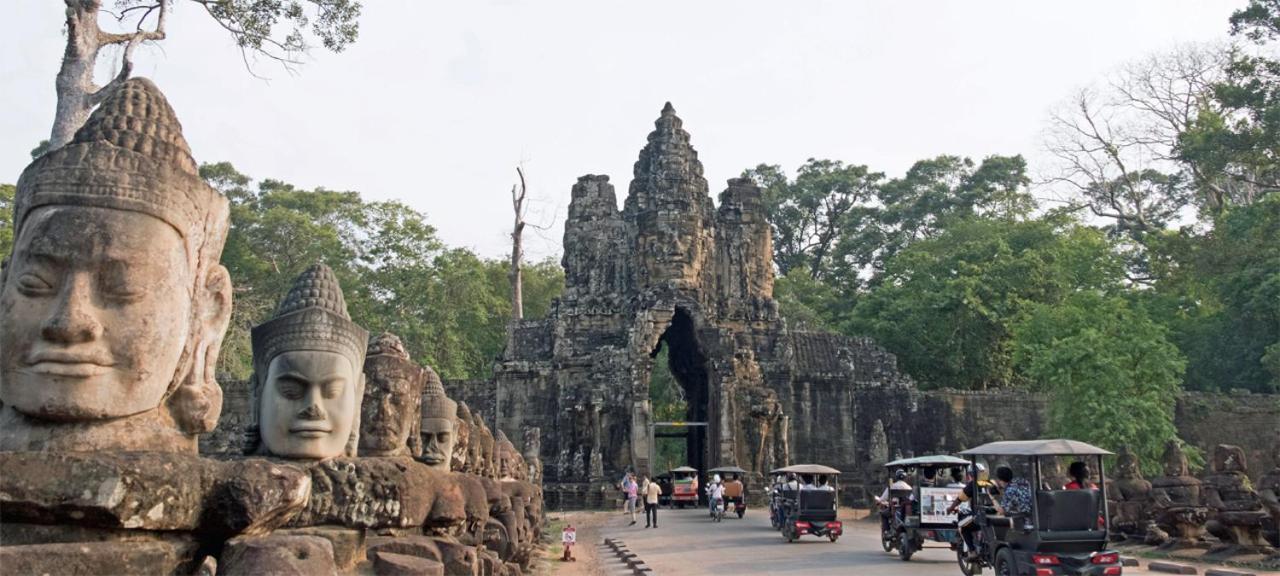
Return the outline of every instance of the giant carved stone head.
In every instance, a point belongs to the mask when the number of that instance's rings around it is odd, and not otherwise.
[[[231,283],[226,269],[218,263],[229,227],[228,201],[201,180],[171,106],[151,81],[136,77],[126,82],[99,106],[69,144],[35,159],[18,180],[14,214],[15,243],[0,281],[0,450],[127,450],[195,452],[195,435],[212,430],[218,419],[223,398],[213,372],[231,312]]]
[[[314,460],[356,455],[359,433],[360,407],[365,381],[362,371],[368,338],[368,332],[350,320],[341,289],[332,271],[321,263],[309,268],[297,278],[272,319],[252,330],[254,374],[252,379],[248,452],[285,458]]]
[[[412,361],[399,338],[387,332],[370,339],[364,366],[366,385],[360,412],[359,456],[417,456],[421,455],[420,418],[425,372],[423,368]]]
[[[446,396],[441,380],[435,371],[428,367],[426,371],[426,385],[422,400],[422,422],[421,427],[422,449],[420,460],[431,468],[444,472],[450,472],[454,449],[457,438],[457,403]]]

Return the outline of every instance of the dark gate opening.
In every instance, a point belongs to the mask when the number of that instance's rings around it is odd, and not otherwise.
[[[650,382],[650,398],[654,420],[660,422],[682,422],[703,424],[691,426],[664,426],[662,430],[655,431],[652,444],[655,453],[652,462],[657,469],[685,465],[691,466],[703,473],[716,465],[711,459],[711,427],[703,423],[714,422],[705,353],[698,346],[692,316],[682,308],[677,308],[671,323],[659,339],[658,344],[650,354],[655,360]]]

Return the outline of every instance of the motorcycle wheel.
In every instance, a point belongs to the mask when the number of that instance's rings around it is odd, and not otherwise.
[[[901,532],[898,548],[900,559],[903,561],[909,561],[914,553],[913,543],[907,532]]]
[[[882,549],[886,552],[890,552],[895,548],[895,543],[891,532],[881,530],[881,539]]]
[[[1001,550],[997,556],[995,566],[995,573],[999,576],[1016,576],[1017,572],[1016,561],[1012,552],[1006,548]]]

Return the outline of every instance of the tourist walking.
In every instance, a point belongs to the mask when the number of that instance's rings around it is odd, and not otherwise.
[[[629,525],[634,525],[637,523],[636,516],[636,510],[638,494],[638,488],[634,475],[629,473],[624,483],[624,490],[626,494],[626,512],[630,514],[631,521]]]
[[[646,521],[646,528],[657,528],[657,515],[659,500],[662,493],[662,489],[659,483],[655,481],[651,481],[646,477],[646,484],[644,492],[645,501],[644,501]]]

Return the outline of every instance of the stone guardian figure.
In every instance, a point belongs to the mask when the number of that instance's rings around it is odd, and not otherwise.
[[[384,333],[370,340],[364,364],[366,383],[360,411],[359,455],[379,457],[419,457],[422,452],[420,432],[421,422],[421,400],[425,377],[424,368],[414,363],[398,337],[390,333]]]
[[[15,244],[0,279],[0,451],[148,451],[196,453],[196,435],[213,430],[221,411],[222,392],[214,378],[214,368],[232,310],[232,291],[228,271],[218,263],[229,227],[228,201],[202,181],[171,106],[150,79],[132,78],[98,107],[70,143],[31,162],[18,181],[14,211]]]
[[[360,408],[365,379],[362,371],[369,333],[350,320],[341,289],[331,269],[322,264],[315,264],[301,274],[270,320],[252,330],[254,372],[251,383],[250,415],[247,452],[305,461],[357,455]]]
[[[446,395],[441,380],[435,371],[428,367],[426,371],[426,389],[421,397],[423,415],[421,422],[421,430],[422,452],[419,460],[429,467],[445,473],[450,472],[457,434],[457,418],[458,410],[457,403]]]

